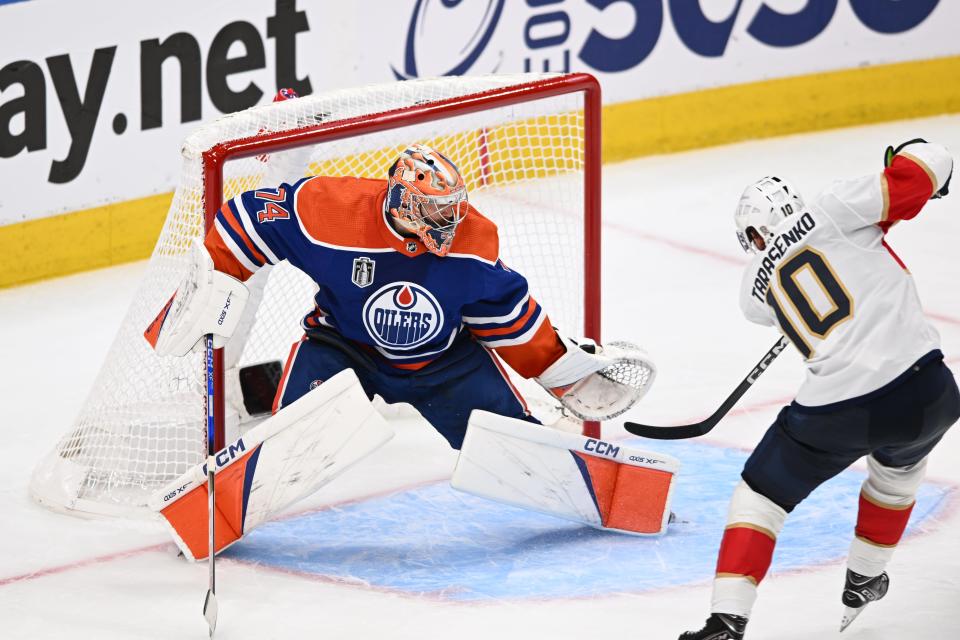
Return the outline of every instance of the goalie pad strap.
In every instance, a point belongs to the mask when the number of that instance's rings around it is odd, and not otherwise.
[[[667,526],[674,474],[679,470],[679,462],[671,457],[628,446],[562,432],[482,411],[474,411],[471,415],[466,436],[451,482],[454,488],[490,499],[602,528],[643,535],[655,535],[663,532]]]

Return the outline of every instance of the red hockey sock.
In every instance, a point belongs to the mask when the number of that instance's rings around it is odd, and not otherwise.
[[[882,503],[862,492],[859,499],[859,512],[855,532],[857,537],[878,546],[895,546],[901,538],[909,519],[914,503],[902,507]]]
[[[745,576],[756,584],[761,582],[770,566],[776,542],[775,534],[767,529],[747,523],[735,523],[726,528],[721,544],[716,571],[717,577]]]

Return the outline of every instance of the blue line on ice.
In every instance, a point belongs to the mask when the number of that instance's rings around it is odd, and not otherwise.
[[[338,577],[365,582],[375,587],[462,601],[533,598],[586,597],[648,590],[705,581],[712,577],[717,549],[725,522],[727,503],[748,453],[739,450],[689,442],[661,442],[655,447],[684,461],[672,505],[680,520],[662,538],[645,538],[614,534],[460,493],[441,483],[266,524],[224,554],[229,557],[302,573]],[[819,565],[845,557],[853,529],[863,472],[848,470],[819,488],[789,518],[777,546],[771,573]],[[924,524],[947,504],[950,487],[926,482],[921,488],[908,531],[922,531]]]

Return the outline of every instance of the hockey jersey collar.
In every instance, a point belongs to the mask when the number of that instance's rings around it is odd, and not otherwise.
[[[398,233],[389,222],[385,205],[386,191],[378,198],[378,204],[380,212],[380,220],[378,224],[381,236],[387,246],[393,249],[399,253],[408,257],[417,257],[428,251],[421,241],[417,238],[405,237]]]

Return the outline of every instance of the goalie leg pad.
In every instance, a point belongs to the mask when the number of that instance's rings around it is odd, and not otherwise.
[[[215,475],[216,482],[215,549],[219,552],[290,504],[316,491],[349,467],[387,442],[394,432],[372,406],[353,371],[347,369],[328,380],[217,453]],[[208,500],[205,463],[197,466],[152,496],[150,506],[166,520],[178,545],[189,560],[203,559],[208,555]]]
[[[657,535],[665,531],[669,518],[674,476],[679,469],[679,462],[670,456],[536,426],[526,422],[481,411],[471,413],[468,431],[451,482],[453,488],[490,499],[602,528],[642,535]]]

